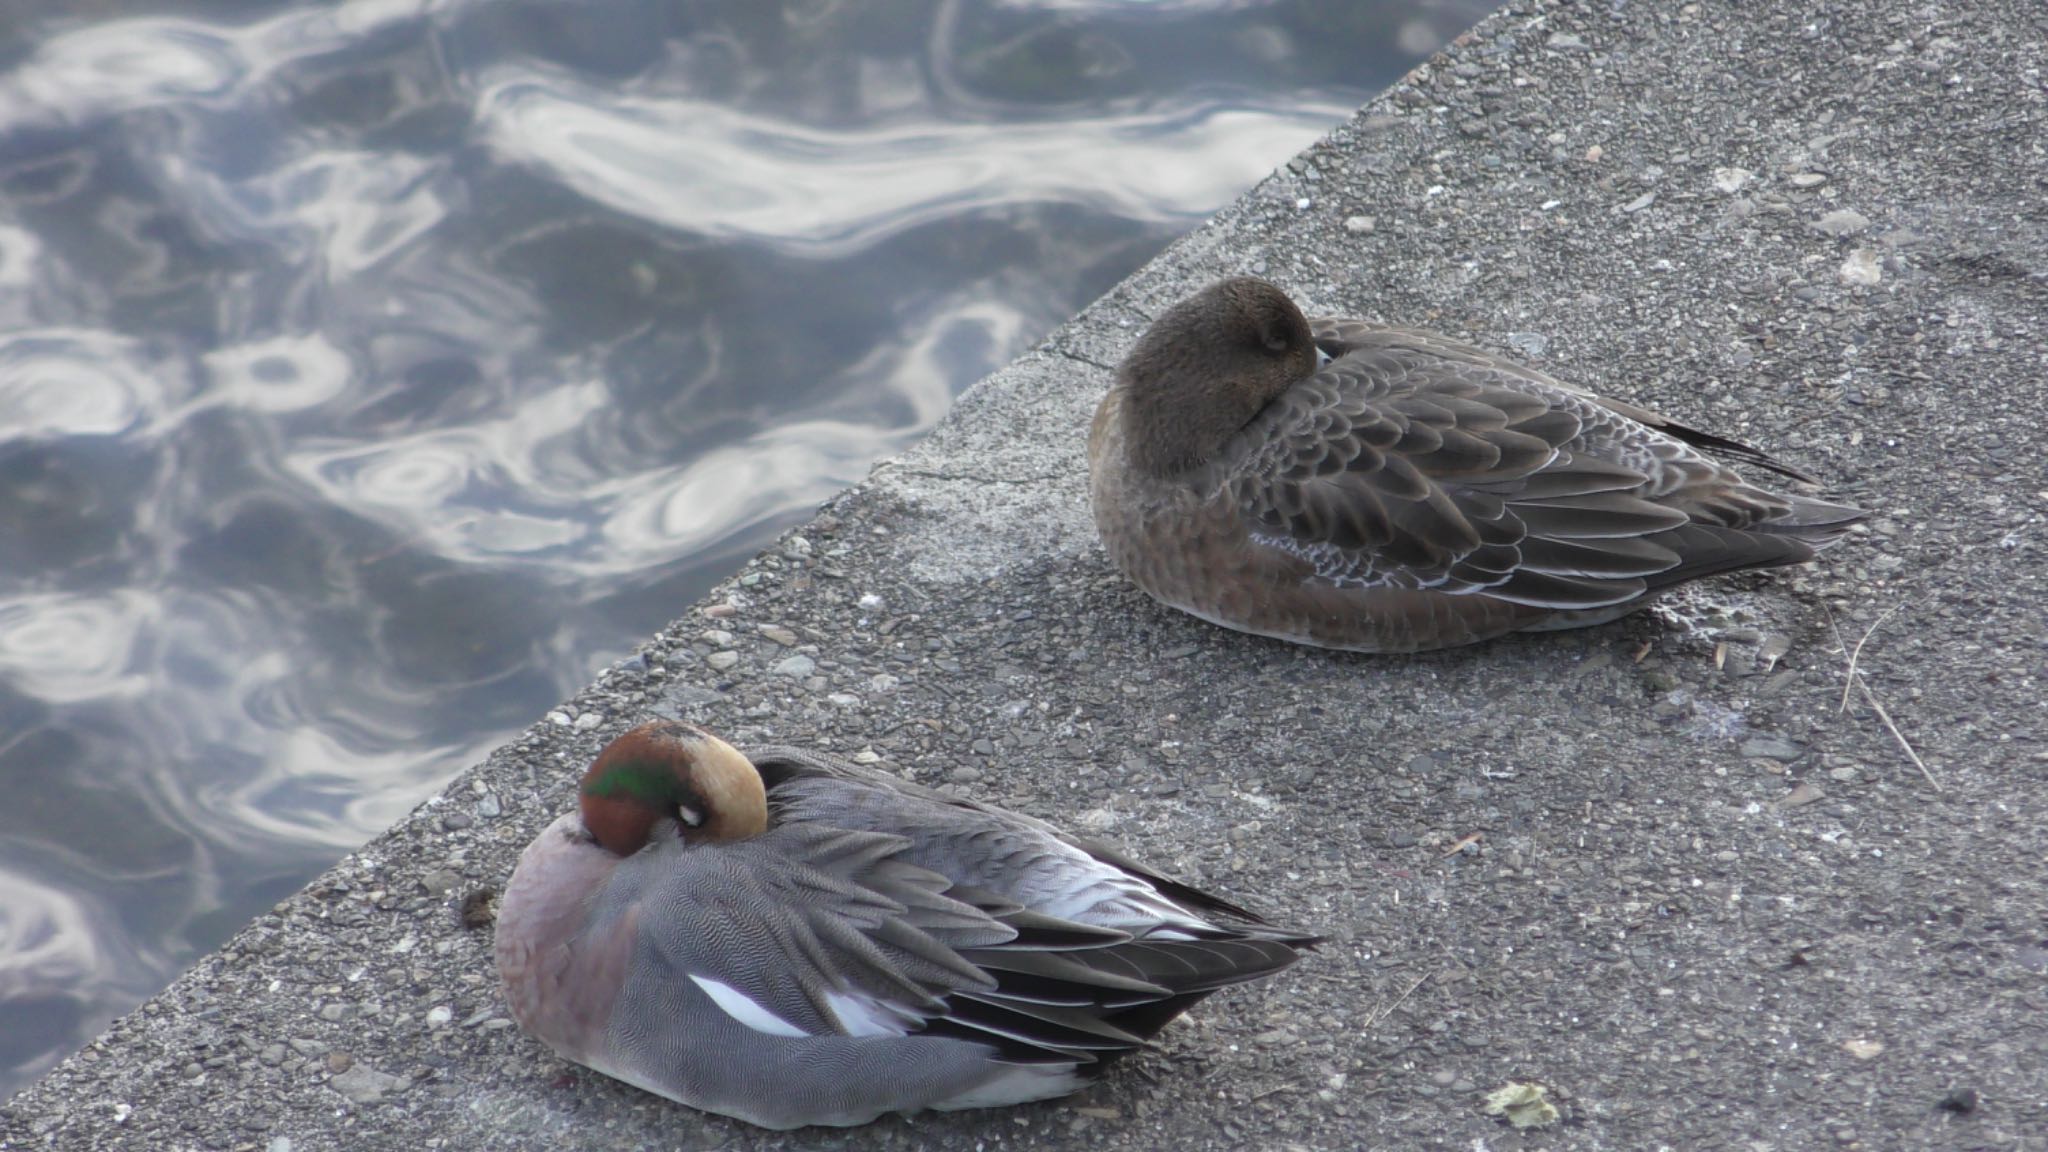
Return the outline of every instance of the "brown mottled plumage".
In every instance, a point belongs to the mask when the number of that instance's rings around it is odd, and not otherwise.
[[[1229,628],[1327,647],[1402,653],[1461,645],[1516,631],[1588,626],[1634,611],[1676,584],[1718,573],[1802,563],[1866,516],[1859,509],[1755,486],[1701,448],[1803,481],[1806,477],[1755,449],[1583,391],[1526,366],[1432,334],[1340,319],[1307,320],[1280,289],[1253,278],[1224,279],[1169,310],[1139,339],[1096,413],[1090,440],[1091,493],[1098,530],[1115,565],[1160,601]]]

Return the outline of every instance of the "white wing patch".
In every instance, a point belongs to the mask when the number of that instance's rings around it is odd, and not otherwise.
[[[924,1023],[925,1018],[900,1006],[870,997],[827,991],[826,997],[827,1004],[846,1035],[856,1037],[894,1037],[906,1035]]]
[[[797,1038],[809,1037],[808,1033],[778,1016],[728,984],[692,973],[689,978],[702,989],[723,1012],[754,1031],[769,1035]]]

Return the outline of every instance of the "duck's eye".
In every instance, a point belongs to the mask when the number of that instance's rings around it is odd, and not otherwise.
[[[679,805],[677,810],[679,819],[687,826],[691,828],[697,828],[702,826],[706,818],[704,811],[685,805]]]

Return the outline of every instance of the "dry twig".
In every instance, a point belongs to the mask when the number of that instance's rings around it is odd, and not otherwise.
[[[1859,671],[1860,654],[1877,627],[1898,611],[1902,605],[1894,605],[1873,622],[1852,650],[1847,647],[1830,610],[1827,614],[1838,643],[1848,655],[1844,690],[1839,710],[1847,711],[1851,689],[1858,690],[1907,757],[1936,791],[1944,791],[1943,786],[1908,741]]]
[[[1365,1027],[1369,1029],[1375,1027],[1408,999],[1426,982],[1441,969],[1425,973],[1406,989],[1394,1002],[1375,1012],[1369,1017]]]

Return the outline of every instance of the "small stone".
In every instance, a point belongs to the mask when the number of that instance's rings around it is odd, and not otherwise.
[[[1589,147],[1584,154],[1584,159],[1588,162],[1598,162],[1604,154],[1604,150],[1602,146],[1596,144]]]
[[[299,1055],[310,1059],[325,1055],[329,1047],[323,1042],[308,1038],[295,1038],[288,1041],[289,1046]]]
[[[1862,232],[1870,226],[1869,219],[1853,209],[1837,209],[1822,216],[1816,223],[1816,228],[1833,236],[1846,236]]]
[[[1881,1041],[1860,1038],[1849,1040],[1843,1044],[1843,1048],[1854,1058],[1867,1061],[1884,1052],[1885,1046]]]
[[[1775,802],[1778,807],[1788,809],[1804,806],[1824,798],[1825,794],[1821,789],[1809,782],[1801,782],[1782,798]]]
[[[1788,183],[1793,187],[1801,190],[1816,188],[1826,183],[1829,179],[1825,174],[1810,172],[1792,174],[1788,179]]]
[[[759,630],[760,635],[769,640],[784,647],[794,647],[798,642],[798,637],[791,629],[777,625],[764,625]]]
[[[895,690],[899,683],[899,679],[893,675],[885,673],[880,673],[871,677],[868,682],[870,690],[879,693],[887,693]]]
[[[445,1026],[451,1022],[453,1015],[452,1008],[445,1005],[439,1005],[430,1010],[426,1015],[425,1022],[429,1027],[436,1028]]]
[[[1653,192],[1645,193],[1623,206],[1622,211],[1629,213],[1637,213],[1649,207],[1654,203],[1657,195]]]
[[[1879,258],[1874,250],[1867,248],[1857,248],[1851,252],[1840,267],[1839,276],[1844,283],[1854,286],[1870,286],[1878,284],[1882,278],[1882,266]]]
[[[815,670],[815,661],[807,655],[796,654],[779,661],[773,668],[775,674],[795,679],[802,679],[810,676]]]
[[[604,721],[603,715],[595,711],[587,711],[580,714],[576,719],[573,726],[576,731],[588,731],[601,725]]]
[[[1828,772],[1829,778],[1834,781],[1844,783],[1852,782],[1856,779],[1857,771],[1853,766],[1843,766],[1832,769]]]
[[[1358,234],[1372,233],[1376,227],[1376,218],[1371,216],[1356,215],[1345,218],[1344,226],[1347,231]]]
[[[972,751],[977,754],[985,756],[993,755],[995,751],[994,745],[987,738],[977,738],[970,745]]]
[[[286,1057],[286,1047],[282,1044],[274,1043],[265,1047],[259,1054],[258,1060],[265,1065],[274,1067],[282,1064]]]
[[[1573,50],[1584,49],[1586,45],[1582,38],[1575,34],[1563,32],[1552,33],[1546,42],[1548,47],[1563,50]]]
[[[854,708],[859,706],[861,702],[860,697],[847,693],[832,693],[827,696],[827,701],[837,707],[846,708]]]
[[[1804,754],[1805,748],[1796,742],[1782,736],[1766,733],[1760,733],[1745,740],[1740,747],[1740,754],[1744,757],[1790,761],[1795,760]]]
[[[329,1077],[328,1086],[355,1104],[362,1105],[378,1103],[389,1093],[399,1088],[402,1083],[398,1078],[378,1071],[366,1065],[358,1064],[345,1072]]]
[[[1712,175],[1713,185],[1720,192],[1731,195],[1741,190],[1755,175],[1749,170],[1738,167],[1723,167],[1715,169]]]
[[[734,643],[736,638],[732,632],[721,629],[707,629],[700,633],[698,639],[717,648],[730,648]]]
[[[476,806],[477,814],[485,818],[493,819],[499,816],[502,811],[500,802],[494,793],[486,792],[479,799]]]
[[[318,1012],[319,1017],[323,1020],[332,1022],[339,1021],[353,1014],[354,1006],[349,1004],[336,1002],[324,1005]]]
[[[726,650],[712,653],[705,658],[706,665],[714,670],[721,671],[733,668],[739,661],[739,653],[732,651]]]
[[[572,721],[571,717],[564,712],[557,710],[547,713],[546,718],[549,723],[562,727],[567,727],[571,725]]]
[[[440,896],[452,891],[461,884],[462,878],[459,873],[444,868],[431,870],[421,876],[419,882],[424,890],[431,895]]]

